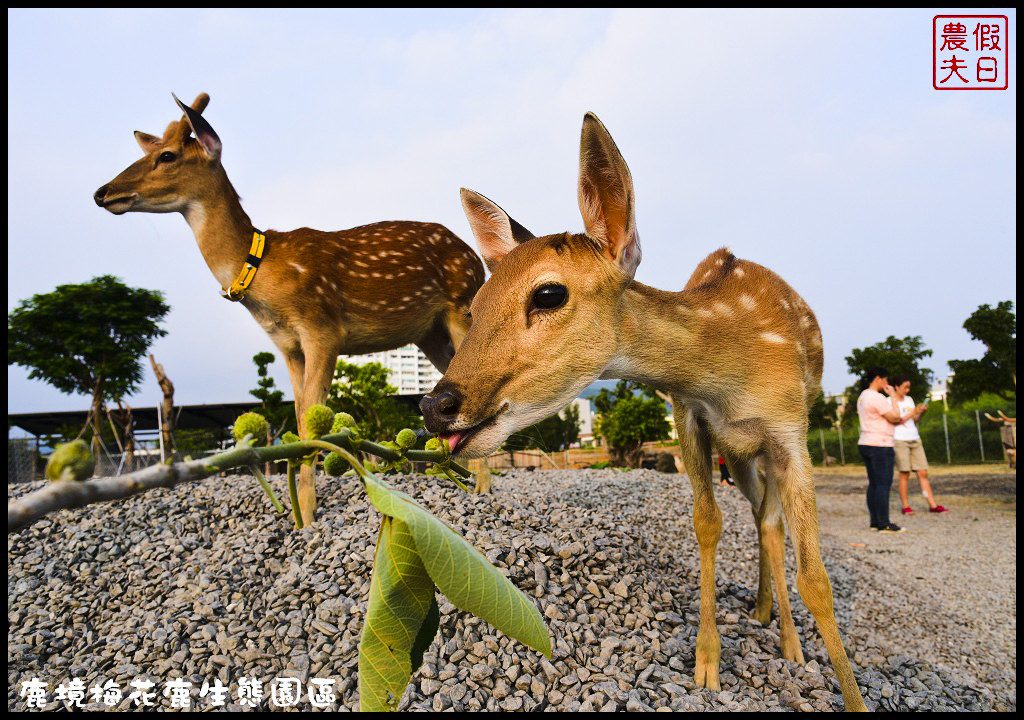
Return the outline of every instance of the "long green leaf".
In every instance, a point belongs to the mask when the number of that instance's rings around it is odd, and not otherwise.
[[[411,497],[386,485],[372,476],[365,478],[367,492],[373,504],[381,513],[404,521],[413,536],[419,556],[435,585],[456,607],[476,615],[501,631],[549,657],[551,653],[551,639],[537,607],[475,548],[451,528],[416,503]]]
[[[361,711],[386,711],[396,708],[408,684],[414,667],[412,653],[418,653],[417,667],[422,660],[424,625],[432,606],[436,606],[433,584],[417,552],[415,543],[407,525],[399,519],[383,517],[371,582],[369,605],[359,649],[359,690]],[[428,648],[433,635],[425,642]],[[433,633],[438,628],[435,621]]]

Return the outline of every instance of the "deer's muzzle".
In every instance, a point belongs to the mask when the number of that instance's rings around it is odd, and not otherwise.
[[[424,423],[427,429],[433,432],[439,432],[444,429],[454,421],[462,405],[462,400],[457,392],[446,391],[439,393],[425,395],[421,401],[419,407],[424,416]]]
[[[97,205],[115,214],[121,214],[128,211],[136,202],[139,197],[139,193],[133,193],[112,197],[108,197],[110,184],[108,183],[97,190],[94,194],[94,200]]]

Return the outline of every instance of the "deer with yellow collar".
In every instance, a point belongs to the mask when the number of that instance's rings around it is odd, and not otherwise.
[[[784,513],[792,533],[798,558],[797,586],[822,635],[849,710],[865,710],[835,619],[831,586],[820,556],[817,511],[806,439],[808,408],[819,391],[823,362],[821,335],[814,314],[797,293],[772,271],[720,249],[703,260],[681,292],[665,292],[633,281],[641,256],[635,222],[632,177],[610,134],[592,113],[583,122],[578,195],[586,233],[534,237],[493,202],[475,192],[462,190],[463,205],[491,275],[472,302],[472,327],[441,380],[421,404],[427,427],[447,441],[453,453],[468,457],[488,455],[510,434],[556,412],[598,378],[626,378],[647,384],[671,396],[684,461],[694,492],[694,523],[700,551],[700,616],[694,676],[698,686],[719,690],[720,637],[716,626],[715,553],[723,522],[711,486],[711,445],[720,449],[753,510],[759,538],[759,583],[756,618],[767,624],[772,606],[772,578],[779,602],[781,651],[788,660],[804,662],[791,615],[784,572]]]
[[[331,233],[305,228],[284,232],[255,230],[221,164],[221,140],[202,114],[210,98],[203,92],[190,107],[175,99],[184,114],[180,121],[172,121],[161,138],[136,131],[135,136],[145,155],[93,194],[96,204],[117,215],[129,212],[180,212],[191,226],[204,259],[229,300],[240,302],[253,316],[283,354],[292,383],[300,432],[304,434],[304,410],[325,400],[339,354],[366,354],[415,343],[442,373],[468,330],[468,304],[484,280],[483,267],[474,252],[448,229],[436,223],[398,221],[377,223]],[[314,518],[315,492],[311,467],[303,464],[299,484],[299,498],[304,524]]]

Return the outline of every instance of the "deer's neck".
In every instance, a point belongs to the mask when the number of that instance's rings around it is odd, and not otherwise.
[[[228,288],[239,272],[250,248],[252,236],[252,225],[225,173],[221,168],[215,186],[215,192],[204,193],[190,201],[182,212],[193,231],[200,250],[210,270],[224,288]]]
[[[685,293],[663,291],[633,282],[622,296],[621,319],[618,325],[616,354],[602,376],[638,381],[669,393],[682,392],[695,383],[694,370],[700,367],[698,338],[700,334],[699,318],[688,302]]]

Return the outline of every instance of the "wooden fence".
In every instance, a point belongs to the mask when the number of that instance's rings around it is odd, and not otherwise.
[[[539,450],[533,450],[495,453],[487,458],[489,468],[499,470],[515,467],[521,468],[532,467],[536,469],[574,469],[585,468],[597,463],[610,461],[610,455],[605,447],[597,448],[576,448],[550,453],[545,453]],[[647,453],[669,453],[679,457],[680,451],[678,446],[662,446],[655,443],[648,443],[644,446]],[[469,460],[469,469],[475,473],[483,466],[480,459]]]

